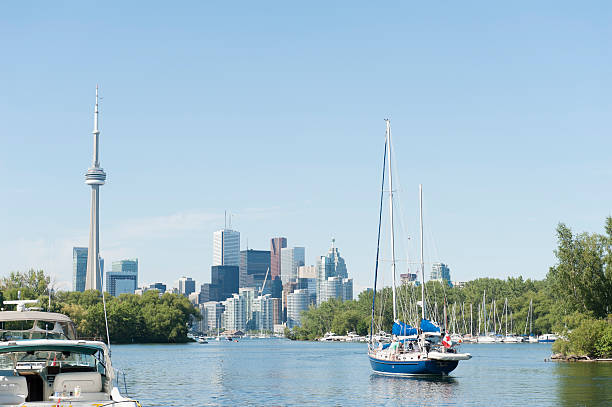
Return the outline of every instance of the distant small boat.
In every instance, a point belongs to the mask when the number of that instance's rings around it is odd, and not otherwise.
[[[495,336],[491,335],[480,335],[479,337],[478,335],[476,342],[479,343],[496,343],[496,339]]]
[[[550,343],[554,342],[559,338],[554,334],[545,334],[538,336],[538,342],[541,343]]]
[[[341,341],[342,339],[342,337],[335,334],[336,333],[331,332],[327,332],[323,337],[319,338],[319,341],[325,342],[328,341]]]

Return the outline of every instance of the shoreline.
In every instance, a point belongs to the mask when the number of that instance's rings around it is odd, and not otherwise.
[[[612,362],[612,358],[596,358],[594,359],[587,356],[569,355],[556,354],[552,354],[548,360],[555,362],[608,362]]]

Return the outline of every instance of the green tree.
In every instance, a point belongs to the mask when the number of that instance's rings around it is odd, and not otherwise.
[[[603,318],[611,311],[612,297],[612,267],[611,263],[612,255],[611,251],[612,237],[612,218],[608,217],[606,221],[606,235],[584,233],[574,236],[570,228],[561,223],[557,226],[558,248],[554,251],[558,261],[556,265],[550,268],[547,278],[551,282],[552,288],[551,293],[559,304],[563,313],[567,314],[577,311],[595,316],[597,318]]]

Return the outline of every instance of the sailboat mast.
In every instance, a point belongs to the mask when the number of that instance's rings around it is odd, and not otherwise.
[[[472,303],[470,303],[470,335],[473,336],[473,329],[472,308]]]
[[[391,253],[392,259],[391,263],[392,271],[392,285],[393,307],[393,320],[397,321],[396,290],[396,268],[394,238],[394,228],[393,205],[393,195],[392,172],[391,142],[390,120],[386,119],[386,128],[388,164],[389,188],[389,197],[390,219],[390,235]]]
[[[425,288],[424,265],[424,259],[423,236],[423,220],[422,197],[422,184],[419,184],[419,199],[420,231],[420,257],[421,277],[422,285],[421,283],[422,305],[422,313],[421,318],[425,320]]]
[[[532,302],[533,300],[531,298],[530,303],[530,336],[531,336],[533,332],[532,328],[533,318],[533,307]]]
[[[487,289],[483,290],[483,301],[482,305],[483,311],[483,324],[485,335],[486,335],[488,328],[488,321],[486,317],[486,290]]]

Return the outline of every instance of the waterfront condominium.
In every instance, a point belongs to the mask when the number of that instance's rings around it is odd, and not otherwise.
[[[309,305],[309,294],[307,290],[303,289],[299,289],[287,295],[287,327],[290,329],[301,325],[301,317],[302,313],[308,309]]]
[[[223,320],[223,328],[227,331],[233,332],[237,331],[246,332],[246,320],[245,322],[246,310],[245,308],[246,304],[244,298],[237,294],[233,294],[231,297],[222,302],[224,309],[222,320]]]
[[[281,249],[287,247],[287,239],[284,237],[277,237],[271,239],[270,261],[270,279],[273,280],[277,277],[281,277]]]
[[[450,274],[450,269],[447,265],[443,263],[438,262],[432,264],[432,269],[430,275],[430,280],[435,280],[441,282],[445,280],[449,283],[451,281]]]
[[[213,237],[213,266],[240,266],[240,232],[225,228],[214,232]]]
[[[292,282],[296,282],[298,277],[298,268],[305,265],[305,247],[295,247],[291,248],[281,248],[281,278],[283,285]]]
[[[133,294],[138,286],[138,259],[127,259],[125,260],[116,261],[112,263],[112,271],[106,272],[106,288],[109,293],[114,296],[118,296],[124,293]]]
[[[77,291],[81,292],[85,291],[86,275],[87,271],[88,251],[88,247],[73,247],[73,291]],[[100,268],[103,272],[104,268],[104,259],[100,257]],[[97,284],[98,286],[102,287],[101,277],[97,276],[98,281]]]

